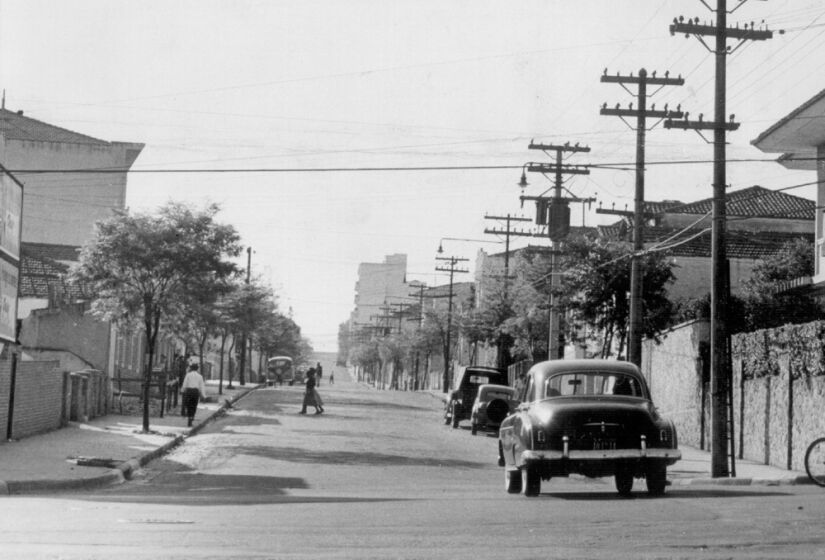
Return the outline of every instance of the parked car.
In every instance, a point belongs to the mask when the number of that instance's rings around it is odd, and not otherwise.
[[[663,495],[667,484],[666,469],[681,458],[674,424],[660,416],[652,402],[649,390],[639,369],[631,363],[605,360],[558,360],[537,363],[528,371],[516,411],[502,422],[499,431],[499,465],[504,467],[507,492],[535,496],[539,494],[541,481],[574,473],[590,477],[614,476],[616,488],[620,495],[630,495],[635,478],[645,478],[648,492],[653,495]]]
[[[453,428],[458,428],[460,421],[469,419],[480,386],[486,384],[508,385],[506,372],[498,368],[482,366],[461,366],[457,373],[455,388],[450,394],[445,406],[445,424],[452,424]]]
[[[505,418],[514,411],[518,403],[515,389],[508,386],[492,384],[485,384],[478,387],[478,394],[474,402],[471,413],[471,432],[475,436],[479,429],[484,430],[498,427]]]

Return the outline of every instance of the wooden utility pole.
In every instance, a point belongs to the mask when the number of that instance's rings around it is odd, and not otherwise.
[[[584,201],[574,197],[565,197],[561,194],[564,187],[563,175],[572,174],[585,175],[591,173],[587,167],[563,164],[563,154],[568,153],[590,152],[590,147],[566,143],[562,145],[546,144],[537,144],[531,141],[527,149],[540,150],[546,153],[555,152],[555,163],[529,163],[525,166],[527,171],[554,175],[553,197],[530,197],[522,195],[520,200],[535,200],[537,209],[536,225],[547,225],[547,231],[552,243],[551,260],[551,295],[549,317],[548,360],[562,359],[562,347],[560,343],[560,314],[556,296],[560,283],[559,257],[562,240],[567,236],[570,226],[570,201]],[[523,173],[520,186],[527,187],[526,177]]]
[[[599,114],[619,117],[632,129],[634,128],[624,120],[635,116],[636,122],[635,130],[637,135],[636,152],[636,175],[633,223],[633,255],[631,261],[629,335],[628,348],[628,360],[641,368],[641,355],[643,331],[643,314],[642,281],[644,274],[641,252],[644,248],[644,213],[645,209],[644,184],[645,152],[647,126],[646,121],[648,117],[661,119],[670,118],[680,118],[684,115],[678,110],[670,111],[666,105],[663,110],[656,110],[655,104],[648,109],[646,99],[656,93],[648,94],[647,86],[656,86],[662,87],[670,85],[684,85],[682,77],[670,78],[667,72],[664,77],[656,77],[656,71],[650,77],[643,67],[637,76],[608,75],[606,70],[600,81],[604,83],[617,83],[632,95],[626,84],[637,86],[637,106],[635,110],[632,103],[626,108],[622,108],[617,104],[615,108],[608,108],[605,102]]]
[[[509,284],[511,279],[509,270],[510,256],[510,237],[514,233],[511,229],[511,222],[532,222],[530,218],[515,216],[508,213],[506,216],[493,216],[485,214],[484,218],[488,220],[495,220],[505,222],[505,229],[485,228],[484,233],[486,234],[505,235],[504,273],[504,298],[505,304],[509,305]],[[512,343],[512,339],[508,334],[501,333],[498,338],[497,359],[497,366],[501,368],[505,368],[510,365],[512,359],[509,347]]]
[[[446,337],[446,343],[444,349],[444,369],[442,387],[442,392],[446,394],[451,383],[450,355],[451,353],[451,335],[452,315],[454,274],[459,273],[465,273],[470,272],[466,269],[462,269],[456,268],[457,263],[467,261],[470,259],[451,256],[452,257],[436,257],[436,260],[445,261],[449,262],[449,266],[435,267],[436,271],[450,272]]]
[[[731,474],[728,462],[733,450],[732,432],[729,428],[728,404],[730,383],[730,357],[728,351],[728,328],[726,322],[726,311],[730,288],[727,278],[726,233],[726,132],[739,128],[732,114],[728,120],[726,108],[726,56],[733,53],[748,40],[764,40],[772,38],[773,33],[766,29],[756,29],[753,23],[744,27],[728,27],[726,0],[717,0],[715,13],[717,19],[715,25],[700,24],[699,19],[685,21],[683,17],[676,19],[670,27],[671,34],[684,33],[686,37],[694,36],[710,51],[715,54],[715,102],[714,121],[704,122],[701,113],[696,121],[688,120],[688,113],[683,120],[665,120],[664,127],[696,131],[701,135],[702,130],[714,130],[714,155],[711,251],[712,264],[711,297],[711,477],[725,477]],[[704,40],[704,36],[715,36],[715,45],[712,49]],[[728,38],[740,41],[735,47],[729,49],[727,43]],[[745,1],[739,0],[733,11],[744,5]],[[704,0],[700,0],[706,7],[711,8]]]

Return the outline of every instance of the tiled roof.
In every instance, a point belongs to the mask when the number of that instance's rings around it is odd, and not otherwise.
[[[778,252],[784,244],[795,239],[802,238],[814,243],[814,235],[797,233],[781,232],[754,232],[728,231],[726,243],[726,251],[728,258],[757,260],[770,256]],[[688,237],[689,240],[672,248],[668,251],[669,255],[680,257],[694,257],[711,258],[711,232],[707,231],[700,235],[692,238]],[[674,239],[670,243],[677,243],[680,239]]]
[[[67,285],[65,277],[69,267],[57,260],[76,261],[79,248],[70,246],[35,243],[23,243],[22,247],[19,297],[47,299],[61,294],[76,298],[82,297],[81,290]]]
[[[727,194],[726,212],[729,216],[789,219],[799,219],[814,220],[816,203],[811,200],[795,196],[782,192],[773,191],[757,185]],[[712,197],[703,200],[669,208],[667,213],[692,214],[704,214],[712,212]]]
[[[104,146],[110,146],[109,142],[91,137],[39,121],[23,115],[22,111],[15,112],[2,108],[0,112],[0,132],[8,139],[31,141],[53,142],[83,144],[92,144]]]

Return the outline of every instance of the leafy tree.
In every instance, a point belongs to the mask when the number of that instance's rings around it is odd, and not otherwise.
[[[568,336],[575,337],[587,325],[602,334],[602,356],[609,356],[616,345],[620,354],[624,353],[629,316],[630,273],[632,249],[629,244],[610,242],[581,236],[571,238],[565,245],[565,272],[562,297],[564,305],[572,321],[567,330]],[[667,284],[673,281],[672,265],[663,253],[648,253],[643,255],[642,302],[642,333],[649,337],[654,337],[669,324],[672,314],[672,306],[667,296]]]
[[[96,223],[94,238],[83,247],[79,262],[72,272],[72,281],[92,287],[92,312],[115,322],[142,323],[148,356],[143,375],[143,431],[149,431],[149,406],[151,371],[156,341],[162,320],[173,321],[184,316],[186,307],[193,303],[193,294],[201,293],[204,287],[229,278],[239,272],[230,259],[239,255],[239,236],[232,226],[216,223],[215,217],[219,210],[218,205],[210,205],[202,210],[195,210],[181,203],[170,202],[155,214],[116,211],[113,217]]]
[[[823,307],[809,292],[783,290],[783,284],[790,280],[815,274],[815,250],[813,244],[804,239],[800,238],[784,244],[780,251],[757,262],[754,267],[751,278],[744,282],[742,292],[745,303],[744,318],[745,327],[749,330],[754,330],[779,326],[788,323],[801,323],[821,319],[823,315]]]
[[[229,301],[230,306],[229,311],[234,318],[234,323],[244,331],[241,336],[245,333],[252,334],[263,325],[275,311],[277,306],[271,288],[263,285],[256,279],[248,283],[238,284],[233,291],[233,297]],[[245,385],[245,373],[242,367],[239,373],[239,381],[241,385]]]

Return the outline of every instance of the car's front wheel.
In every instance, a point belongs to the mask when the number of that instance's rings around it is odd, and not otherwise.
[[[666,471],[666,466],[663,464],[654,464],[649,467],[646,473],[646,485],[649,494],[659,496],[664,494],[667,482]]]
[[[517,470],[511,470],[504,468],[505,478],[505,486],[507,493],[516,494],[520,492],[522,487],[522,478],[521,473]]]
[[[528,497],[534,497],[540,494],[541,479],[537,468],[528,466],[524,466],[521,471],[521,490],[524,495]]]

